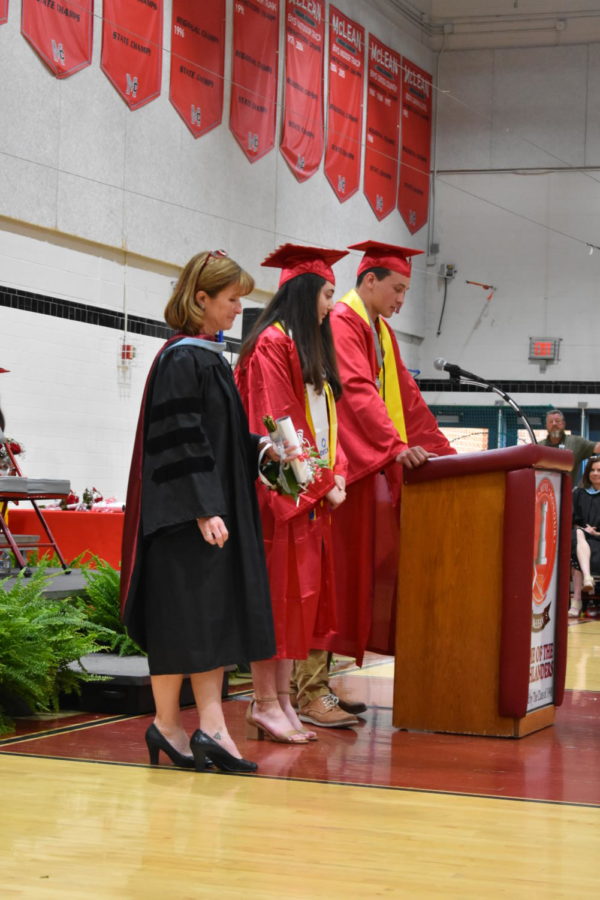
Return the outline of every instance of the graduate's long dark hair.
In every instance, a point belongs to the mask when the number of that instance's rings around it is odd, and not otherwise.
[[[256,322],[242,346],[238,363],[242,367],[254,348],[259,336],[267,327],[279,321],[293,340],[298,351],[304,382],[311,383],[318,393],[322,392],[325,380],[329,383],[336,401],[341,396],[342,390],[329,318],[329,314],[319,326],[317,310],[319,293],[327,281],[323,277],[312,273],[303,273],[289,280],[277,291]]]

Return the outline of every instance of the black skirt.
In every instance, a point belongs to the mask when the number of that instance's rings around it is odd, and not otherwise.
[[[267,658],[273,654],[272,632],[264,623],[271,610],[251,606],[244,598],[243,585],[236,583],[242,575],[235,539],[228,540],[222,548],[209,545],[202,537],[195,521],[156,533],[145,545],[141,592],[150,673],[154,675],[204,672],[223,666]]]

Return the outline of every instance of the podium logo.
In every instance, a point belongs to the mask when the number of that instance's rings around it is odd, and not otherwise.
[[[555,569],[558,539],[558,507],[554,487],[549,478],[543,477],[536,488],[535,503],[535,520],[533,588],[533,602],[536,607],[540,607],[545,601]]]

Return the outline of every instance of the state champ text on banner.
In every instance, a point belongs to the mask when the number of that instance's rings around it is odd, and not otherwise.
[[[275,141],[279,36],[279,0],[235,0],[233,14],[232,77],[230,112],[230,130],[248,160],[253,162],[267,154],[274,147]]]
[[[324,170],[327,178],[338,199],[343,202],[356,193],[360,185],[362,121],[362,100],[363,96],[365,31],[362,27],[339,12],[334,6],[330,6],[329,51],[329,82],[327,136]]]
[[[400,85],[401,57],[370,34],[368,53],[368,84],[366,140],[364,170],[364,193],[377,218],[381,221],[395,208],[397,199],[399,135]]]
[[[428,215],[430,180],[430,160],[432,113],[432,82],[431,75],[408,60],[404,56],[402,75],[402,111],[401,144],[398,205],[401,215],[411,234],[415,233],[427,223]]]
[[[284,104],[282,133],[280,149],[282,154],[298,181],[305,181],[317,171],[323,152],[324,141],[323,102],[324,19],[325,5],[321,0],[286,0],[285,38],[286,45]]]
[[[66,0],[62,3],[47,5],[35,0],[22,0],[21,32],[51,71],[58,78],[65,78],[90,65],[92,56],[93,36],[93,0]],[[2,20],[2,7],[0,3],[0,23]],[[6,0],[4,6],[7,11],[7,0]]]
[[[163,0],[104,0],[103,11],[101,69],[131,110],[135,110],[156,98],[160,94],[162,68]]]
[[[196,139],[218,126],[222,122],[224,79],[225,0],[205,0],[201,4],[194,0],[173,0],[171,55],[170,101]]]

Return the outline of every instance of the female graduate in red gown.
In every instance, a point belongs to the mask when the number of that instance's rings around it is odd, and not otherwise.
[[[332,266],[345,252],[285,244],[267,258],[263,265],[282,269],[279,288],[243,345],[235,376],[251,429],[263,428],[263,416],[281,417],[290,416],[294,425],[328,463],[295,504],[293,498],[259,487],[259,500],[276,635],[277,657],[252,664],[255,698],[248,710],[248,737],[263,737],[294,744],[317,738],[315,733],[304,729],[290,703],[289,690],[293,660],[307,657],[314,635],[327,635],[334,630],[333,563],[331,552],[331,511],[345,500],[345,458],[337,440],[335,402],[341,391],[328,315],[333,306],[334,280]]]

